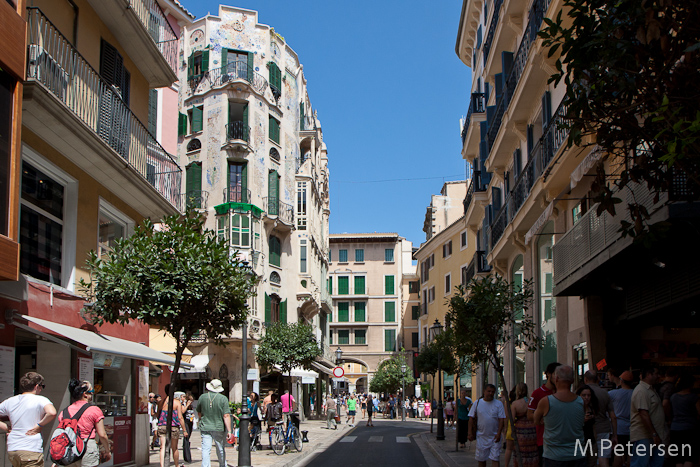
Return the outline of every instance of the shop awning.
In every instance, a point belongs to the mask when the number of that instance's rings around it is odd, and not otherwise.
[[[329,368],[320,363],[316,362],[312,362],[311,365],[312,367],[321,372],[332,376],[333,374],[332,369]]]
[[[15,315],[16,318],[24,319],[38,325],[70,340],[85,346],[86,350],[92,352],[99,352],[127,357],[133,359],[151,361],[174,365],[175,359],[145,345],[123,339],[69,326],[26,315]],[[13,325],[42,336],[51,338],[55,341],[59,341],[59,339],[13,320]],[[190,367],[193,365],[182,362],[182,366]]]
[[[318,378],[318,373],[314,371],[306,370],[298,367],[291,370],[291,377],[307,377]],[[282,370],[279,366],[275,365],[274,367],[276,371],[280,372],[283,376],[287,376],[288,374],[286,371]]]
[[[197,355],[191,357],[189,363],[193,366],[189,368],[183,368],[182,365],[179,369],[179,373],[206,373],[206,368],[210,361],[213,355]]]

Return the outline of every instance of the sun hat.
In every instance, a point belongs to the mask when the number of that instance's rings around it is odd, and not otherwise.
[[[634,381],[634,378],[632,372],[628,371],[624,371],[620,376],[620,379],[626,382],[630,383]]]
[[[221,393],[224,389],[222,383],[219,379],[214,379],[210,381],[212,382],[206,384],[206,389],[212,392]]]

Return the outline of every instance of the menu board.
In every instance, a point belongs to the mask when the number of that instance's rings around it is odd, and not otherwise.
[[[15,355],[15,351],[14,347],[0,346],[0,402],[14,395],[14,389]]]
[[[78,357],[79,369],[79,381],[89,381],[94,388],[94,370],[93,359],[89,358]]]
[[[93,352],[94,363],[94,367],[101,368],[110,368],[117,369],[121,368],[126,357],[115,355],[98,352]]]

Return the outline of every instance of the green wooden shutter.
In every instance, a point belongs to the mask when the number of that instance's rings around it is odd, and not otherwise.
[[[221,54],[221,67],[223,72],[226,73],[226,69],[228,61],[228,49],[223,48]]]
[[[385,302],[385,322],[395,322],[396,320],[395,306],[395,302],[391,301],[387,302]]]
[[[349,293],[349,278],[346,276],[339,276],[338,279],[338,295],[348,295]]]
[[[387,275],[389,276],[385,276],[385,295],[394,295],[394,276],[392,275]]]
[[[354,321],[357,322],[365,322],[366,318],[366,303],[364,302],[355,302],[354,307],[355,305],[355,312]]]
[[[202,74],[206,73],[209,69],[209,55],[210,51],[209,50],[205,50],[202,55]]]
[[[270,85],[278,90],[281,90],[281,71],[275,62],[270,62],[269,71],[269,75]]]
[[[247,164],[244,164],[241,171],[241,202],[245,203],[249,203],[247,191]]]
[[[252,53],[248,53],[247,56],[247,79],[250,83],[251,82],[253,81],[254,73],[254,54]]]
[[[267,210],[270,215],[279,215],[279,177],[276,171],[273,170],[269,172],[268,183],[268,203]]]
[[[416,305],[412,306],[412,319],[414,320],[418,320],[420,317],[420,307],[419,305]]]
[[[333,277],[331,276],[329,277],[328,278],[328,287],[327,289],[328,293],[332,295],[333,293]]]
[[[249,118],[248,106],[247,102],[244,106],[243,113],[243,130],[244,140],[249,141],[249,122],[248,124]]]
[[[338,305],[338,322],[349,322],[349,302],[339,302]]]
[[[192,108],[192,125],[191,123],[193,133],[202,131],[203,127],[203,106],[196,106]]]
[[[187,134],[187,115],[180,113],[178,115],[178,136],[183,136]]]
[[[396,349],[395,343],[396,344],[395,330],[385,330],[385,351],[394,352]]]
[[[156,89],[149,89],[149,98],[148,105],[149,103],[148,124],[148,128],[151,135],[156,135],[157,130],[157,126],[158,92]]]
[[[280,267],[281,263],[281,244],[279,239],[275,236],[271,236],[269,242],[270,260],[270,264]]]
[[[305,130],[305,114],[304,101],[300,102],[300,129],[301,131]]]
[[[270,296],[266,293],[265,294],[265,324],[268,325],[271,323],[271,300]]]
[[[359,295],[364,295],[365,293],[365,277],[363,276],[355,276],[354,279],[354,294]]]
[[[279,306],[279,310],[280,322],[283,323],[287,323],[287,300],[285,300],[280,302]]]
[[[192,53],[189,57],[187,61],[188,68],[187,71],[187,76],[188,80],[192,78],[194,75],[194,53]]]
[[[188,193],[201,191],[201,163],[194,163],[186,168],[186,192]]]

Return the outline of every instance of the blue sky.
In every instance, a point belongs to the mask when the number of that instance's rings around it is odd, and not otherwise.
[[[296,0],[241,0],[229,5],[256,10],[260,22],[274,27],[297,53],[304,66],[311,101],[321,121],[328,152],[331,178],[330,233],[357,232],[397,232],[418,246],[426,239],[422,230],[426,208],[432,194],[439,193],[444,181],[465,179],[465,162],[460,155],[459,119],[467,113],[471,72],[458,58],[454,52],[462,1],[458,0],[439,0],[433,3],[422,0],[356,0],[352,2]],[[210,13],[217,16],[219,1],[181,0],[184,6],[198,18]]]

